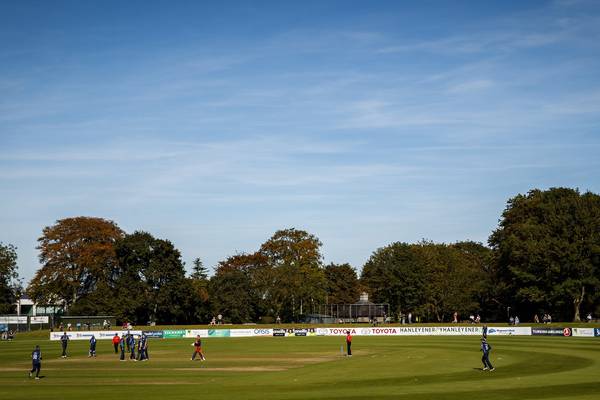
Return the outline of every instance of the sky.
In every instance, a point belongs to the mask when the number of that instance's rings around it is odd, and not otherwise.
[[[39,267],[37,245],[42,229],[65,217],[92,216],[113,220],[128,233],[143,229],[179,248],[189,271],[193,258],[200,257],[209,268],[233,254],[254,251],[280,228],[304,229],[321,239],[324,262],[349,263],[359,270],[375,250],[394,242],[473,240],[486,243],[510,197],[531,190],[562,186],[600,193],[600,1],[592,1],[346,1],[221,1],[210,4],[196,1],[0,1],[0,243],[17,245],[19,272],[26,284]]]

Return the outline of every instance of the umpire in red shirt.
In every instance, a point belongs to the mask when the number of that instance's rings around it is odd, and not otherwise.
[[[349,329],[346,333],[347,354],[347,356],[352,356],[351,347],[352,341],[352,337]]]

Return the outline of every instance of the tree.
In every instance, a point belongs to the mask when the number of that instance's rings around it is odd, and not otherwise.
[[[450,319],[450,315],[457,311],[460,315],[471,313],[481,308],[476,298],[483,288],[483,266],[477,256],[468,251],[474,246],[463,243],[456,245],[438,244],[426,241],[422,241],[415,246],[417,250],[421,255],[425,268],[424,301],[425,310],[433,315],[439,323]]]
[[[356,272],[349,264],[337,264],[331,263],[325,267],[325,275],[327,283],[327,303],[332,304],[350,304],[354,303],[358,300],[360,293],[360,286]]]
[[[199,257],[197,257],[193,262],[193,266],[192,268],[193,272],[191,276],[192,279],[200,281],[204,281],[208,280],[208,271]]]
[[[192,293],[188,307],[189,312],[192,314],[193,318],[196,322],[208,320],[210,315],[210,308],[208,286],[209,286],[208,271],[199,257],[193,261],[193,271],[188,281],[192,289]]]
[[[304,231],[292,228],[278,231],[268,240],[262,244],[259,253],[265,257],[271,269],[269,270],[271,285],[269,296],[271,307],[286,320],[295,320],[316,304],[324,303],[326,293],[326,282],[320,250],[322,244],[317,237]]]
[[[36,273],[28,288],[29,295],[38,302],[56,302],[63,301],[68,308],[74,305],[81,299],[95,292],[103,294],[98,298],[110,298],[110,288],[114,285],[117,269],[114,245],[125,233],[113,222],[105,219],[92,217],[76,217],[59,220],[52,226],[44,228],[42,236],[38,239],[40,252],[39,259],[42,266]]]
[[[361,281],[368,289],[375,302],[389,303],[392,311],[396,313],[409,312],[427,317],[431,316],[440,322],[446,320],[455,311],[462,313],[473,312],[479,309],[478,297],[483,291],[483,276],[484,260],[482,246],[472,242],[460,242],[452,245],[438,244],[425,240],[415,244],[395,243],[375,251],[363,268]]]
[[[251,276],[253,270],[260,267],[263,261],[261,256],[257,254],[239,254],[228,258],[224,261],[220,262],[216,270],[215,274],[210,280],[210,296],[214,314],[222,314],[227,319],[234,323],[250,322],[255,320],[257,316],[257,310],[259,299],[258,294],[254,289]]]
[[[361,282],[366,286],[371,298],[374,302],[390,304],[391,311],[397,314],[404,312],[421,312],[424,301],[424,294],[426,266],[421,255],[414,246],[407,243],[395,242],[374,252],[364,266],[361,275]]]
[[[8,314],[14,312],[16,298],[19,286],[17,270],[17,258],[16,247],[10,244],[5,245],[0,241],[0,314]]]
[[[124,310],[123,317],[140,323],[150,320],[160,323],[178,323],[188,320],[188,313],[184,306],[190,301],[186,296],[193,296],[185,277],[185,272],[180,253],[170,241],[154,238],[151,234],[146,232],[137,231],[132,234],[126,236],[116,244],[116,252],[118,259],[118,277],[116,281],[117,303]]]
[[[499,226],[489,238],[489,243],[494,251],[494,261],[497,265],[500,277],[506,282],[505,297],[508,303],[531,315],[541,309],[550,311],[562,318],[572,318],[575,322],[580,320],[581,305],[591,297],[589,293],[596,293],[600,285],[600,196],[589,192],[581,195],[578,190],[566,188],[552,188],[546,191],[532,190],[526,195],[518,195],[510,199],[502,215]]]

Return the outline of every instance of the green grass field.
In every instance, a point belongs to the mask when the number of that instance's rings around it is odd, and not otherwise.
[[[112,398],[135,399],[332,399],[539,399],[600,399],[600,338],[526,337],[490,337],[493,348],[491,359],[497,369],[494,373],[481,371],[479,337],[354,337],[352,359],[340,356],[343,337],[213,338],[203,340],[207,362],[190,362],[192,339],[150,339],[150,362],[119,362],[109,341],[98,341],[98,358],[87,359],[87,341],[71,341],[69,359],[60,359],[60,343],[49,341],[47,332],[20,334],[14,342],[0,342],[0,399],[105,399]],[[35,344],[40,344],[43,354],[42,379],[38,381],[26,377],[30,366],[29,356]]]

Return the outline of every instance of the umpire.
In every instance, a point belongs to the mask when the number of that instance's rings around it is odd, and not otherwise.
[[[67,356],[67,349],[69,338],[69,337],[66,332],[64,332],[60,339],[62,348],[62,358],[66,358]]]

